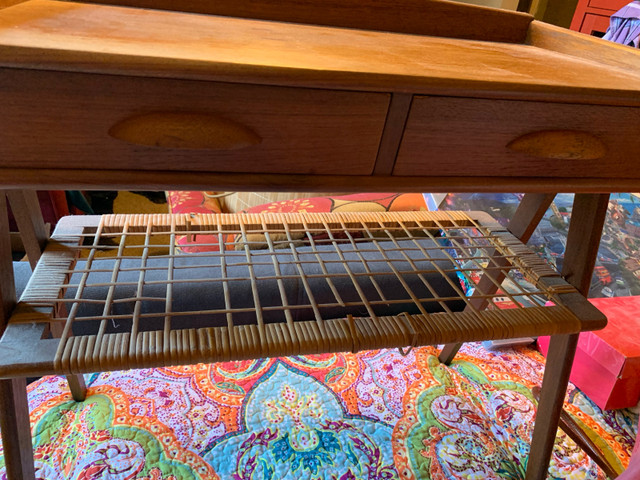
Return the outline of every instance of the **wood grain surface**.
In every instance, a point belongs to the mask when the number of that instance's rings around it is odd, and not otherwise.
[[[379,32],[159,11],[41,0],[33,0],[4,10],[0,15],[0,65],[31,68],[231,81],[237,82],[326,87],[345,89],[486,96],[513,96],[581,101],[592,103],[631,102],[640,103],[637,93],[640,76],[640,65],[625,71],[607,68],[592,61],[527,45]]]
[[[92,0],[97,3],[171,10],[248,18],[376,30],[460,38],[522,43],[529,23],[534,18],[526,14],[441,0],[280,0],[276,2],[268,0],[182,0],[178,2],[174,0]]]
[[[531,132],[519,137],[507,144],[507,148],[512,151],[540,158],[563,160],[595,160],[603,158],[607,153],[608,148],[601,139],[591,133],[575,130],[563,130],[543,130]]]
[[[366,175],[373,171],[390,98],[388,94],[347,92],[162,79],[6,69],[0,73],[0,101],[3,105],[3,114],[0,118],[0,163],[5,167],[110,169],[167,170],[201,172],[229,172]],[[117,125],[141,115],[158,127],[158,112],[181,112],[190,118],[215,117],[252,132],[253,141],[238,149],[170,148],[166,140],[164,149],[144,144],[153,141],[137,130],[138,145],[109,135]],[[183,125],[182,134],[203,139],[203,132],[193,132],[202,125]],[[211,138],[209,142],[223,144],[224,140]]]
[[[114,138],[137,145],[178,149],[233,150],[245,148],[260,144],[262,140],[254,131],[242,124],[216,115],[187,112],[170,112],[158,111],[126,118],[112,126],[108,133]]]
[[[564,177],[544,177],[540,176],[514,177],[489,175],[477,176],[465,176],[463,172],[456,176],[415,175],[399,176],[375,175],[310,175],[196,172],[173,170],[140,171],[135,169],[37,168],[0,168],[0,180],[6,184],[2,188],[65,189],[104,190],[106,186],[114,190],[148,190],[155,191],[170,188],[177,190],[269,192],[323,192],[330,191],[347,193],[380,192],[391,189],[395,192],[413,193],[418,192],[446,193],[453,192],[522,192],[529,193],[576,192],[591,193],[635,191],[640,183],[640,177]]]
[[[413,103],[394,170],[394,175],[485,175],[490,172],[497,176],[530,176],[575,178],[592,177],[608,177],[613,178],[640,177],[640,137],[637,133],[640,122],[640,108],[580,105],[572,104],[436,97],[415,97]],[[517,151],[509,147],[515,141],[534,133],[573,130],[573,135],[554,135],[556,143],[552,145],[548,134],[546,138],[546,152],[529,150]],[[576,136],[590,138],[593,145],[587,146],[576,140]]]
[[[599,38],[541,22],[535,21],[530,24],[526,43],[539,48],[572,56],[625,71],[639,72],[640,64],[638,59],[639,53],[636,49]]]

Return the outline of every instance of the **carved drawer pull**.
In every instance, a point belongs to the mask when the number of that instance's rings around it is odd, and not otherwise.
[[[128,118],[111,127],[108,133],[114,138],[139,145],[168,148],[190,149],[235,150],[259,144],[262,140],[253,130],[235,121],[207,114],[170,112],[156,112]]]
[[[524,153],[532,156],[546,158],[559,159],[592,160],[601,158],[605,156],[607,152],[607,148],[603,141],[591,134],[585,132],[568,130],[550,130],[528,133],[508,143],[507,148],[515,152]]]

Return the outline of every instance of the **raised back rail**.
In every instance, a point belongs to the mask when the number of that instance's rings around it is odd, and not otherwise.
[[[372,30],[513,43],[524,43],[529,23],[534,18],[527,14],[458,3],[444,0],[282,0],[214,0],[95,0],[90,3],[98,3],[238,17]]]

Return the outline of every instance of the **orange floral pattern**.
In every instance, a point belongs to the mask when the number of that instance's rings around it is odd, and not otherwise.
[[[394,349],[265,359],[101,373],[88,377],[89,395],[85,402],[74,403],[63,377],[46,377],[28,386],[38,478],[49,480],[76,479],[117,479],[144,480],[240,478],[282,478],[366,478],[356,473],[372,468],[384,478],[428,478],[439,479],[476,478],[521,479],[526,463],[536,405],[529,390],[540,383],[545,359],[529,346],[492,352],[477,344],[465,344],[450,368],[439,363],[435,347],[419,347],[404,355]],[[636,433],[637,417],[625,411],[602,412],[574,387],[570,388],[564,408],[581,424],[614,464],[622,468],[628,463]],[[551,469],[555,478],[605,480],[600,470],[563,433],[557,437]],[[0,457],[0,479],[4,475]]]
[[[250,208],[245,212],[252,213],[269,212],[273,213],[296,212],[334,212],[415,211],[428,210],[422,194],[377,193],[363,193],[338,196],[303,198],[274,202]],[[216,198],[206,195],[214,192],[180,191],[172,191],[167,193],[170,213],[223,213],[220,204]],[[233,250],[234,236],[225,236],[221,239],[217,236],[197,234],[177,236],[176,242],[181,251],[185,253],[194,253],[214,251],[220,251],[220,243]]]

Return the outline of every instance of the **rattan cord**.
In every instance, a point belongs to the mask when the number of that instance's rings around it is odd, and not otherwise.
[[[52,239],[10,323],[15,324],[50,321],[62,323],[64,332],[51,365],[51,373],[63,374],[264,357],[371,349],[580,332],[580,320],[559,300],[563,293],[576,293],[572,287],[562,282],[530,292],[520,287],[510,292],[494,292],[501,286],[496,281],[490,292],[476,291],[473,297],[464,294],[460,285],[448,276],[451,272],[434,262],[428,271],[418,267],[417,254],[428,259],[432,248],[462,267],[455,268],[459,276],[471,281],[477,275],[500,272],[508,277],[517,272],[535,285],[540,278],[559,277],[548,265],[504,229],[487,228],[470,214],[462,212],[390,212],[380,213],[213,215],[105,215],[96,230],[84,229],[77,234],[63,232]],[[235,252],[244,256],[248,275],[240,280],[251,283],[253,308],[234,309],[229,287],[239,279],[229,277],[229,252],[208,253],[222,277],[202,280],[221,283],[224,308],[187,312],[192,315],[223,315],[224,324],[200,328],[176,329],[175,320],[186,313],[173,311],[174,287],[178,285],[176,260],[183,257],[170,244],[163,299],[146,298],[150,237],[159,234],[169,235],[173,244],[176,234],[215,235],[222,243],[228,235],[236,235]],[[143,235],[145,244],[136,246],[140,265],[133,303],[132,324],[129,332],[107,333],[108,322],[122,318],[111,313],[112,306],[120,300],[114,298],[121,263],[127,256],[126,237],[132,235]],[[100,286],[106,289],[105,300],[82,299],[84,287],[94,261],[92,254],[101,248],[117,249],[110,281]],[[418,312],[376,316],[375,309],[398,302],[382,289],[372,271],[376,262],[386,263],[386,274],[405,289],[405,301],[415,305]],[[336,277],[329,272],[331,266],[322,249],[332,251],[344,266],[343,278],[349,280],[360,298],[346,302],[335,284]],[[278,305],[263,305],[258,286],[261,279],[254,269],[263,264],[271,265]],[[448,303],[456,298],[440,297],[428,279],[428,274],[441,275],[467,308],[461,312],[452,312]],[[294,320],[294,314],[303,307],[290,303],[285,283],[296,277],[307,300],[310,318]],[[147,331],[141,328],[150,316],[142,310],[143,302],[160,300],[164,304],[162,329]],[[73,298],[64,297],[78,251],[89,251]],[[322,310],[334,306],[349,306],[355,302],[367,311],[367,315],[347,315],[343,318],[323,318]],[[97,320],[101,325],[96,335],[73,336],[71,332],[74,322]],[[401,262],[433,298],[419,298],[396,265]],[[316,301],[312,283],[319,279],[325,282],[335,300],[325,304]],[[79,304],[97,302],[104,306],[102,316],[78,317]],[[494,308],[498,297],[507,297],[517,307],[506,311]],[[235,324],[235,315],[252,311],[256,321],[250,324]],[[277,309],[283,314],[282,322],[267,323],[262,316]],[[475,309],[473,298],[486,300],[491,307],[487,310]],[[360,285],[362,278],[370,279],[374,293],[367,294]],[[264,236],[262,250],[252,250],[255,234]],[[427,313],[425,301],[439,304],[441,313]],[[54,316],[55,305],[67,305],[68,316]],[[305,267],[312,257],[320,273],[309,274]],[[431,239],[437,247],[425,247],[419,239]],[[282,264],[279,255],[284,253],[292,259]],[[102,245],[103,238],[114,238],[110,245]],[[299,251],[300,241],[306,244],[305,254]],[[339,245],[349,249],[350,260]],[[522,304],[523,297],[535,306]],[[445,232],[446,241],[441,241],[440,232]],[[285,266],[294,273],[283,274]],[[543,306],[550,299],[555,305]]]

